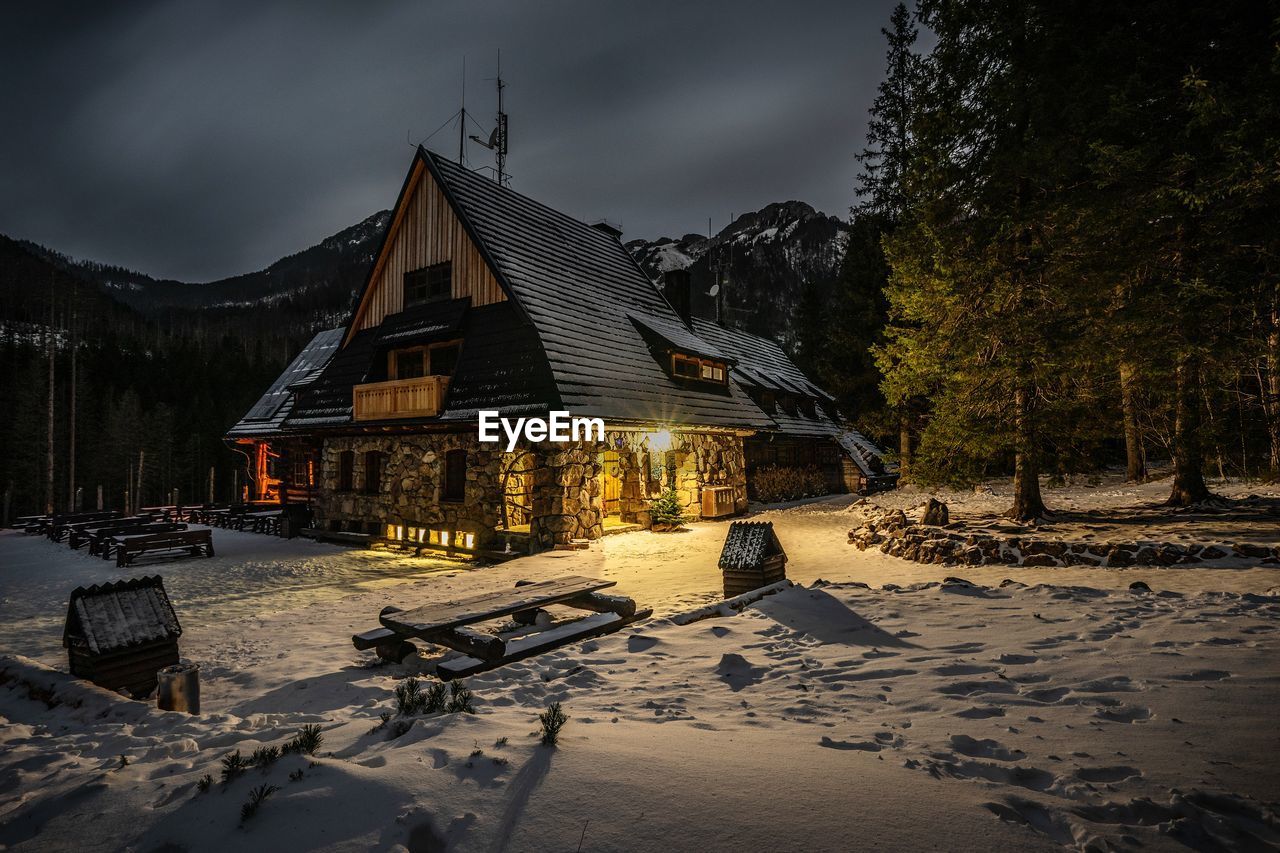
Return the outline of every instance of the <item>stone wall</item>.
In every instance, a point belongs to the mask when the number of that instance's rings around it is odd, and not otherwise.
[[[416,435],[338,437],[326,439],[322,450],[321,489],[316,504],[317,525],[328,528],[335,522],[345,529],[356,529],[368,523],[440,528],[476,533],[479,547],[488,547],[501,517],[501,491],[499,483],[506,453],[479,444],[474,432]],[[442,501],[445,454],[454,449],[467,450],[466,488],[463,501]],[[385,454],[379,494],[366,492],[364,453],[377,450]],[[354,474],[351,491],[339,491],[339,456],[344,451],[355,452]]]
[[[875,548],[888,555],[917,562],[947,565],[1001,565],[1035,567],[1078,566],[1104,566],[1108,567],[1185,565],[1230,558],[1259,560],[1266,565],[1280,564],[1280,549],[1248,543],[1212,545],[1148,542],[1095,543],[1069,542],[1057,539],[1037,539],[1025,536],[997,536],[983,532],[964,533],[959,522],[941,526],[909,523],[904,513],[898,510],[884,513],[849,532],[849,542],[859,550]]]
[[[510,454],[479,443],[473,432],[445,434],[335,437],[326,440],[321,456],[320,491],[316,504],[317,525],[359,530],[372,523],[383,536],[387,524],[474,532],[480,547],[489,547],[498,540],[503,510],[503,473],[515,462],[517,471],[527,472],[531,483],[530,545],[536,551],[578,539],[596,539],[603,534],[602,458],[606,449],[618,452],[621,483],[619,506],[622,521],[649,527],[648,502],[668,487],[675,487],[691,519],[701,517],[701,489],[706,486],[732,486],[737,512],[746,511],[747,501],[742,439],[730,434],[674,433],[670,451],[649,452],[642,433],[608,432],[604,442],[529,445],[521,442]],[[445,455],[456,448],[468,451],[465,498],[458,502],[442,501]],[[379,494],[366,493],[364,453],[377,450],[387,455]],[[347,450],[356,454],[352,491],[338,491],[340,454]]]
[[[743,440],[740,436],[714,433],[673,433],[671,450],[659,452],[649,450],[643,440],[643,433],[609,433],[606,437],[610,447],[624,446],[619,452],[622,483],[620,517],[624,522],[635,523],[647,528],[650,524],[648,502],[673,485],[687,514],[693,520],[701,518],[701,489],[708,486],[731,486],[734,490],[735,514],[747,509],[747,492]]]

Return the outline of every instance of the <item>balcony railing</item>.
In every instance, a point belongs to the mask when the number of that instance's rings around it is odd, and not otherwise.
[[[353,420],[359,421],[422,417],[431,417],[439,414],[442,410],[449,381],[448,376],[424,376],[419,378],[395,380],[358,385],[353,388]]]

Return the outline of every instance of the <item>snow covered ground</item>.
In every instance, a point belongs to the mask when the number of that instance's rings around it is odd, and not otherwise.
[[[118,578],[114,566],[41,539],[0,533],[0,654],[0,684],[0,849],[204,850],[247,849],[419,850],[930,849],[1280,849],[1277,703],[1280,698],[1280,569],[1237,560],[1213,567],[1136,569],[925,566],[854,549],[844,540],[859,510],[841,497],[766,511],[790,557],[787,576],[800,584],[736,615],[678,625],[668,617],[721,598],[715,562],[727,525],[708,522],[674,534],[632,533],[609,537],[586,551],[554,552],[484,569],[216,530],[217,558],[142,566],[129,574],[161,573],[183,623],[182,653],[201,664],[203,715],[162,714],[65,677],[60,625],[71,587]],[[379,715],[394,710],[394,686],[430,665],[426,658],[386,667],[350,647],[351,633],[377,626],[377,611],[569,573],[605,577],[656,613],[648,622],[468,679],[478,713],[415,717],[400,736]],[[292,756],[201,794],[195,784],[229,752],[283,742],[308,722],[322,725],[325,742],[314,757]],[[1047,501],[1086,510],[1155,502],[1165,485],[1109,486],[1052,491]],[[539,746],[537,712],[559,700],[571,718],[556,749]],[[947,493],[955,517],[1004,501],[997,495]],[[240,806],[261,783],[280,788],[241,826]],[[1171,526],[1173,534],[1219,538],[1219,519]],[[927,495],[903,491],[874,500],[911,509]],[[1280,529],[1248,530],[1259,541],[1280,542]],[[1151,585],[1152,593],[1128,591],[1136,579]],[[1243,486],[1218,486],[1233,497],[1249,493]],[[975,585],[939,582],[958,574]]]

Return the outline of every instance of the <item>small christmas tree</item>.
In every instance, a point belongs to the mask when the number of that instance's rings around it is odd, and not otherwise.
[[[650,502],[649,509],[653,529],[660,530],[678,528],[686,519],[677,491],[673,488],[669,488]]]

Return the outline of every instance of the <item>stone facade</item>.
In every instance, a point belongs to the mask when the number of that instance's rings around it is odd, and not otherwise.
[[[321,485],[315,506],[318,526],[385,535],[386,524],[475,533],[477,548],[493,547],[501,540],[505,506],[513,524],[529,523],[530,549],[541,550],[576,539],[595,539],[603,535],[603,459],[607,450],[616,453],[620,485],[619,520],[649,527],[648,502],[670,486],[675,488],[691,519],[701,517],[701,489],[708,486],[732,486],[736,513],[745,511],[747,504],[742,438],[732,434],[674,433],[670,451],[649,451],[645,433],[610,431],[603,442],[519,445],[510,453],[479,443],[474,432],[355,436],[326,438],[321,456]],[[453,449],[466,451],[466,489],[461,501],[443,501],[446,454]],[[384,453],[378,493],[369,492],[365,459],[369,451]],[[341,453],[355,454],[351,489],[339,490]],[[530,513],[515,508],[516,504],[528,506]]]
[[[480,547],[490,546],[494,530],[500,523],[502,509],[500,480],[505,454],[480,444],[473,432],[384,436],[375,435],[326,438],[322,453],[321,489],[316,504],[317,526],[383,534],[385,524],[435,528],[475,533]],[[467,454],[465,497],[460,501],[443,500],[446,454],[451,450],[466,450]],[[378,493],[369,492],[365,453],[378,450],[384,457]],[[347,450],[355,453],[351,490],[339,489],[340,454]],[[375,530],[361,529],[373,524]]]

